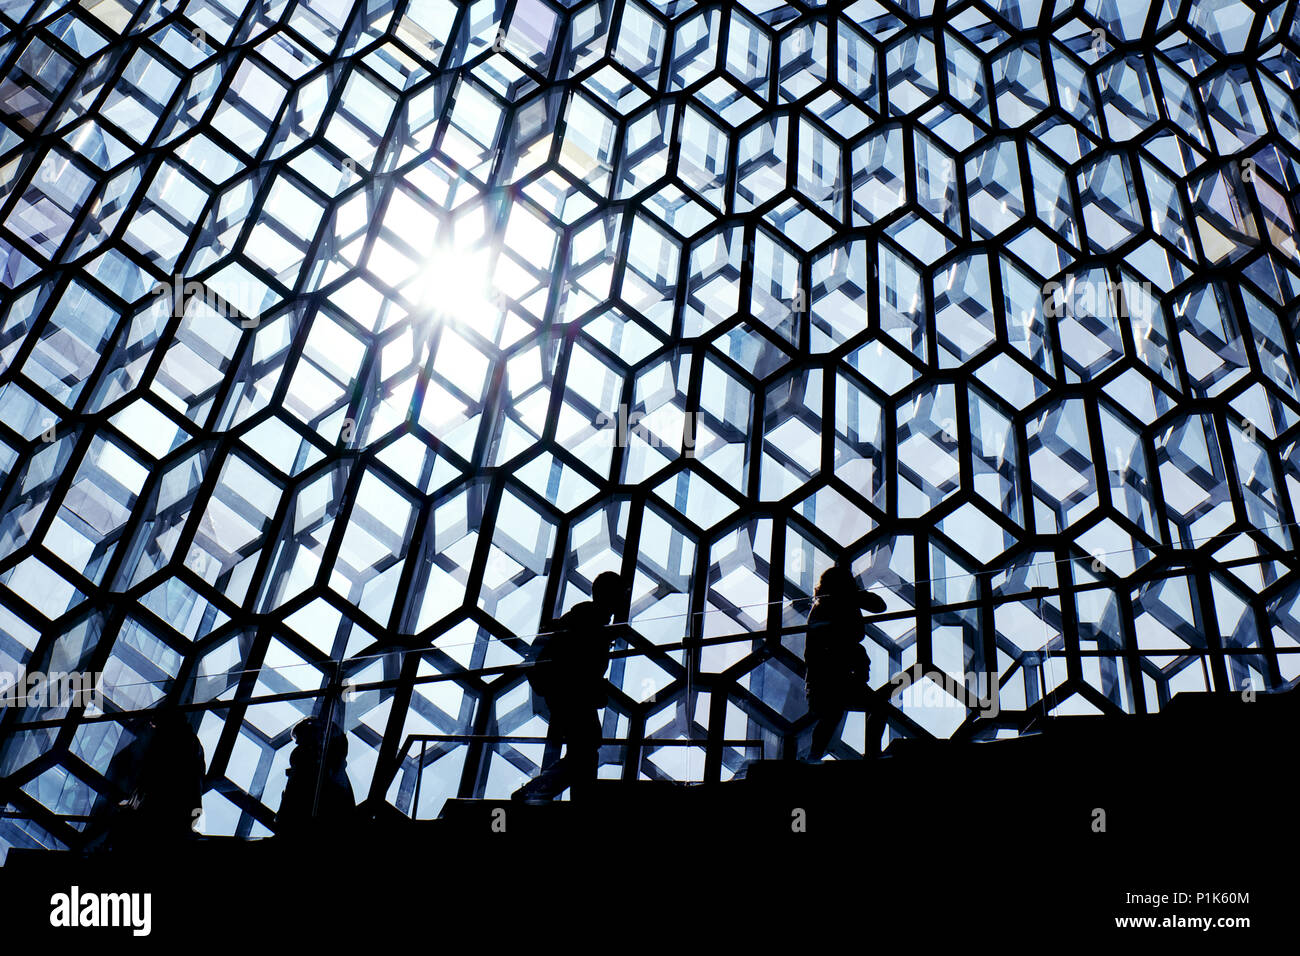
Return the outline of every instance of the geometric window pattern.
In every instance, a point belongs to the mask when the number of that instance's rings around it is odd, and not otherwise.
[[[800,632],[817,575],[839,559],[889,604],[866,628],[873,683],[916,681],[892,694],[887,737],[1017,735],[1038,715],[1155,712],[1180,690],[1277,690],[1300,676],[1300,567],[1294,553],[1300,486],[1300,249],[1300,23],[1295,0],[998,0],[986,3],[585,0],[0,0],[0,671],[102,671],[104,699],[94,707],[12,704],[0,716],[0,846],[80,846],[92,808],[130,784],[106,776],[142,709],[186,705],[207,755],[206,833],[272,833],[297,721],[327,713],[345,728],[353,789],[408,816],[433,817],[448,796],[503,796],[538,771],[545,732],[520,667],[538,630],[586,595],[597,572],[621,569],[632,589],[629,620],[616,628],[600,775],[687,781],[729,779],[751,758],[789,756],[808,734]],[[851,714],[833,756],[864,752],[864,715]]]

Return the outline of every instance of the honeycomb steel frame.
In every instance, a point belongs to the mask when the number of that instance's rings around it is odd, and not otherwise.
[[[1300,31],[1296,0],[696,3],[691,0],[0,0],[0,672],[95,674],[94,701],[9,696],[0,717],[0,855],[10,846],[80,847],[95,832],[89,816],[130,784],[104,776],[143,710],[181,705],[191,712],[209,764],[202,832],[251,836],[272,833],[295,722],[324,711],[345,727],[356,794],[427,819],[451,796],[503,796],[538,771],[545,732],[520,668],[533,637],[612,568],[632,587],[629,621],[616,626],[601,774],[629,779],[722,780],[756,757],[794,756],[807,733],[800,629],[817,574],[841,560],[889,603],[867,626],[873,685],[892,682],[888,737],[1018,735],[1042,715],[1155,712],[1180,690],[1275,692],[1300,676],[1300,563],[1293,552],[1300,463],[1297,328],[1300,281]],[[871,748],[857,713],[831,751],[842,760]]]

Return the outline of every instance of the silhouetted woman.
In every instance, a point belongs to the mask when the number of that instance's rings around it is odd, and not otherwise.
[[[877,595],[860,589],[849,569],[836,565],[824,571],[814,591],[814,603],[808,618],[805,655],[806,673],[806,694],[810,712],[816,717],[808,760],[817,761],[823,757],[848,710],[867,710],[870,716],[875,704],[868,688],[869,662],[863,643],[865,631],[862,609],[883,611],[886,603]],[[881,730],[878,719],[868,720],[868,737],[875,727],[877,749]],[[872,749],[872,741],[868,739],[868,750]]]
[[[277,833],[290,835],[304,832],[313,826],[345,823],[352,817],[356,806],[354,794],[346,771],[347,739],[342,730],[331,721],[328,730],[322,717],[308,717],[295,726],[292,734],[296,745],[290,756],[290,765],[286,772],[288,778],[276,820]]]
[[[119,805],[110,830],[109,845],[116,849],[174,846],[195,836],[193,826],[200,813],[204,787],[205,755],[198,737],[184,714],[172,709],[150,714],[136,741],[116,755],[108,770],[111,779],[134,778],[128,798]]]

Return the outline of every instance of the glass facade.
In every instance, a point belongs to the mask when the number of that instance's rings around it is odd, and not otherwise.
[[[801,631],[816,576],[839,560],[888,603],[867,625],[873,684],[891,695],[887,738],[1018,735],[1041,715],[1155,712],[1180,690],[1271,692],[1300,676],[1300,565],[1293,551],[1300,476],[1297,375],[1300,26],[1294,0],[1000,0],[991,3],[632,0],[0,0],[0,667],[9,684],[0,723],[0,854],[9,846],[80,847],[97,800],[121,797],[109,764],[133,736],[128,717],[155,706],[187,706],[206,753],[203,833],[257,836],[273,832],[296,722],[323,713],[345,729],[354,791],[410,817],[434,817],[448,796],[504,796],[538,771],[546,729],[520,668],[536,635],[613,569],[632,586],[629,622],[618,627],[603,723],[602,777],[725,781],[752,759],[791,755],[807,737]],[[97,693],[68,701],[51,690],[60,674],[93,674]],[[846,759],[871,748],[855,713],[832,753]]]

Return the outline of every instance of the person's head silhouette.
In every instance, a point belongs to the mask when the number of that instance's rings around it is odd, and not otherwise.
[[[850,571],[842,565],[832,565],[823,572],[814,590],[815,597],[819,599],[830,599],[845,600],[853,596],[858,589],[857,581]]]
[[[886,609],[886,602],[876,593],[861,588],[857,579],[849,569],[842,565],[833,565],[823,572],[815,588],[814,595],[817,601],[840,601],[855,605],[871,613],[880,613]]]
[[[611,571],[606,571],[598,575],[593,583],[592,594],[592,601],[606,619],[613,618],[622,608],[626,592],[620,575]]]
[[[320,750],[324,737],[322,723],[319,717],[308,717],[299,721],[292,730],[292,738],[298,746],[310,749]]]

